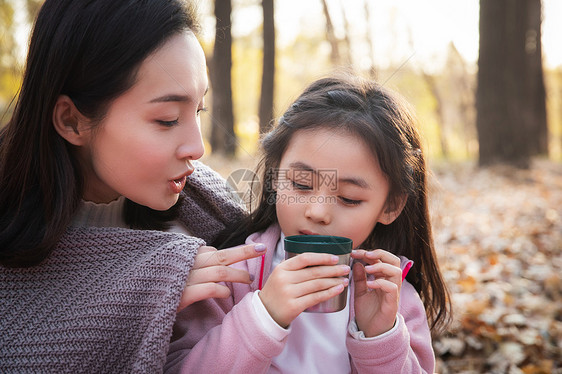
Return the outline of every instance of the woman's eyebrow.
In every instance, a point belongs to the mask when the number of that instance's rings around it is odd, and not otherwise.
[[[153,99],[148,102],[151,103],[172,102],[185,102],[194,101],[191,96],[187,95],[175,94],[167,94]],[[203,98],[208,92],[209,88],[207,87],[203,95]]]
[[[174,102],[185,102],[190,101],[190,99],[187,95],[183,95],[169,94],[170,95],[166,95],[155,98],[149,101],[149,103]]]

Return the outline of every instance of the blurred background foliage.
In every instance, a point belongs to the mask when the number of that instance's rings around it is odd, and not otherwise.
[[[397,5],[381,0],[320,0],[272,2],[275,16],[275,39],[264,42],[263,5],[269,0],[196,0],[203,26],[201,40],[209,62],[209,70],[212,79],[214,45],[227,33],[232,33],[231,44],[220,48],[230,48],[232,53],[231,74],[232,106],[232,116],[224,115],[220,109],[212,107],[213,96],[223,94],[223,80],[212,82],[208,102],[210,114],[204,118],[204,132],[207,143],[207,154],[219,153],[231,158],[252,158],[256,151],[259,135],[261,86],[265,76],[263,68],[264,44],[273,44],[275,51],[274,66],[266,68],[273,80],[272,115],[261,122],[274,121],[307,84],[316,79],[337,70],[348,70],[372,78],[397,91],[411,103],[419,119],[429,156],[435,160],[478,160],[479,144],[477,126],[476,98],[478,82],[478,13],[478,0],[468,0],[459,4],[433,0],[425,3],[421,17],[426,17],[425,26],[436,28],[447,18],[451,18],[444,26],[457,24],[467,30],[441,29],[440,34],[452,34],[450,41],[446,37],[430,41],[432,49],[419,39],[420,25],[408,23],[421,8],[413,2]],[[11,104],[21,82],[26,44],[30,25],[41,4],[42,0],[0,0],[0,102],[1,124],[10,119]],[[541,157],[562,161],[562,61],[542,65],[548,131],[546,152],[536,152]],[[460,32],[467,34],[474,40],[469,54],[465,44],[461,53],[452,38]],[[218,33],[215,10],[226,5],[230,7],[230,20],[224,20]],[[541,4],[540,0],[502,0],[506,9],[532,3]],[[542,17],[554,23],[558,8],[548,7],[542,2]],[[211,129],[228,133],[212,144]],[[224,145],[231,141],[237,146],[229,148]],[[472,22],[462,21],[463,14]],[[385,28],[381,30],[382,19]]]

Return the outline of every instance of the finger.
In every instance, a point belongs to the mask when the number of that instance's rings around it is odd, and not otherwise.
[[[342,283],[335,286],[325,290],[305,295],[296,299],[295,302],[297,303],[300,310],[304,310],[310,307],[318,304],[340,294],[345,288]]]
[[[214,283],[202,283],[204,284],[199,284],[188,286],[185,288],[181,298],[180,303],[177,310],[179,311],[192,304],[199,301],[209,298],[225,298],[229,297],[231,293],[229,288],[223,285],[218,284]]]
[[[369,292],[368,288],[367,283],[366,273],[363,265],[359,263],[355,263],[353,266],[353,276],[355,295],[357,297],[364,295],[365,293]]]
[[[219,265],[229,265],[244,260],[260,256],[265,253],[266,247],[262,243],[253,244],[218,250],[212,247],[203,247],[199,248],[204,250],[198,253],[195,259],[194,268],[200,268]]]
[[[361,249],[357,249],[352,251],[351,256],[354,260],[355,262],[359,262],[365,265],[373,264],[381,261],[379,260],[375,260],[369,259],[368,260],[367,255],[370,251],[365,250]]]
[[[216,248],[208,246],[201,246],[199,248],[194,262],[193,269],[196,269],[201,268],[205,266],[209,266],[207,264],[217,250]]]
[[[297,270],[291,272],[290,281],[292,283],[300,283],[316,279],[328,278],[345,277],[349,275],[351,268],[347,265],[320,265],[316,266],[312,266]]]
[[[368,262],[373,263],[377,262],[377,260],[386,263],[390,264],[394,266],[400,267],[400,258],[397,256],[387,251],[381,249],[377,249],[372,251],[367,251],[365,254],[365,258]]]
[[[213,282],[235,282],[248,284],[252,281],[248,272],[243,270],[230,267],[217,265],[218,266],[211,266],[193,270],[189,274],[187,285],[192,285]]]
[[[217,251],[217,249],[211,246],[200,246],[198,250],[198,254],[206,253],[209,252],[213,252]]]
[[[346,288],[349,284],[349,278],[323,278],[321,279],[315,279],[301,283],[298,286],[295,291],[294,297],[297,298],[303,297],[303,296],[315,293],[335,287],[341,284]]]
[[[369,288],[369,289],[376,290],[374,289],[379,289],[386,293],[390,294],[394,296],[397,296],[399,292],[399,289],[397,284],[385,279],[377,279],[373,281],[367,281],[366,283]]]
[[[359,260],[363,258],[368,251],[367,251],[363,249],[353,249],[351,253],[351,257],[355,259],[359,259]]]
[[[285,269],[291,271],[297,270],[305,268],[309,266],[328,265],[333,265],[337,264],[339,260],[338,256],[322,253],[303,253],[296,256],[286,260],[279,265]]]
[[[386,278],[391,279],[396,282],[399,281],[401,282],[402,274],[400,267],[395,266],[385,263],[380,262],[372,265],[365,266],[365,270],[368,274],[372,275],[376,278]]]

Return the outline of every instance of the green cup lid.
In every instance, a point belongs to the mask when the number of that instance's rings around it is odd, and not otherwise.
[[[353,244],[351,239],[337,236],[319,235],[295,235],[293,236],[289,236],[284,238],[285,251],[295,253],[313,252],[322,253],[328,253],[336,255],[350,254],[351,252]]]

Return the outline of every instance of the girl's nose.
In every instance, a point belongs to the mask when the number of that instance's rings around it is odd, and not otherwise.
[[[330,208],[326,202],[322,201],[322,196],[316,195],[311,196],[307,197],[313,201],[308,201],[305,211],[305,216],[309,219],[316,223],[327,225],[327,224],[331,223],[331,213]]]

